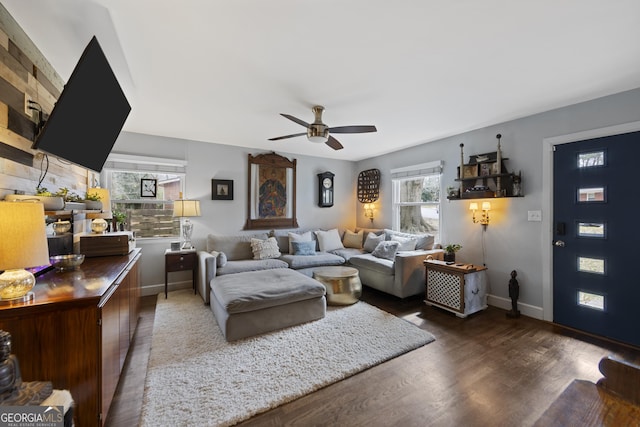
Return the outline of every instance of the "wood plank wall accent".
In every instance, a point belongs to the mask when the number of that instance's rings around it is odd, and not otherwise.
[[[38,102],[46,114],[50,113],[64,86],[63,81],[46,59],[4,7],[0,3],[0,201],[5,195],[20,191],[30,195],[34,193],[45,163],[35,156],[38,150],[32,150],[31,146],[35,137],[35,118],[24,109],[28,99]],[[82,197],[87,188],[89,172],[85,169],[49,155],[49,168],[42,185],[53,192],[64,186]]]

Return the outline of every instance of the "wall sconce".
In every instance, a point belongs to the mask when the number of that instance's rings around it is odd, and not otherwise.
[[[363,205],[365,216],[365,217],[369,218],[372,223],[374,219],[374,204],[372,203],[367,203]]]
[[[482,213],[479,219],[476,218],[476,212],[478,209],[478,202],[471,202],[469,208],[473,213],[472,219],[473,223],[480,223],[483,227],[484,230],[486,230],[486,227],[489,223],[489,212],[491,208],[490,202],[482,202],[481,209]]]

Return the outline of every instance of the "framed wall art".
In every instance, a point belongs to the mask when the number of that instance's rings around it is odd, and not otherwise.
[[[298,228],[296,216],[296,159],[291,160],[273,153],[254,156],[249,153],[248,162],[248,211],[245,229]]]
[[[233,200],[233,180],[212,179],[212,200]]]
[[[157,180],[155,179],[142,178],[141,181],[140,193],[141,197],[145,198],[147,197],[151,198],[155,198],[157,193]]]

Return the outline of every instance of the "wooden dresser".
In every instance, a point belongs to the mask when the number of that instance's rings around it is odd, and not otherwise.
[[[75,271],[61,272],[50,271],[37,278],[34,300],[9,306],[0,306],[0,328],[12,334],[12,353],[18,357],[23,381],[51,381],[55,389],[69,389],[75,402],[75,418],[77,426],[99,426],[104,424],[138,320],[140,307],[140,286],[138,261],[142,250],[134,249],[129,255],[86,258],[83,264]]]

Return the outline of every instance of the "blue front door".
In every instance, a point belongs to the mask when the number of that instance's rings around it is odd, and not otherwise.
[[[624,134],[558,145],[554,149],[554,184],[553,312],[554,322],[594,334],[635,345],[640,347],[640,278],[635,267],[640,266],[640,188],[635,176],[640,173],[640,132]]]

